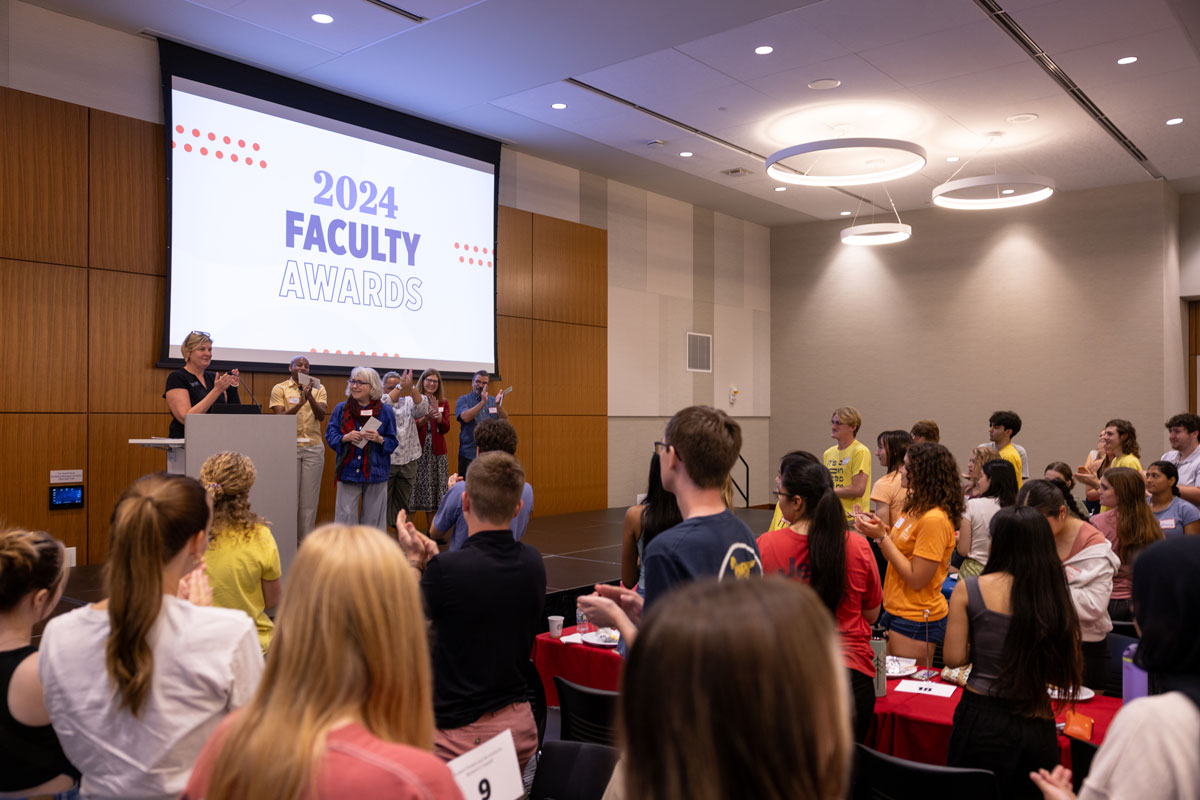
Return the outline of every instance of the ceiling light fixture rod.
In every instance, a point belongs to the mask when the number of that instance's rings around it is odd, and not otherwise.
[[[573,78],[565,78],[564,82],[651,117],[657,120],[739,154],[755,159],[765,164],[768,157],[720,138],[626,99]],[[886,210],[863,196],[839,187],[826,187],[881,210]],[[779,167],[797,174],[801,172],[781,163]]]
[[[428,21],[429,18],[420,15],[391,4],[382,0],[364,0],[367,2],[378,7],[406,18],[415,23],[422,23]]]
[[[1091,99],[1065,72],[1011,17],[995,0],[973,0],[976,4],[1030,56],[1055,82],[1059,84],[1084,111],[1128,152],[1151,177],[1159,180],[1164,177],[1130,138],[1123,133]]]

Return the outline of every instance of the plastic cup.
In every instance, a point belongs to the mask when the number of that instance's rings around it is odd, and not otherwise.
[[[564,616],[552,615],[548,617],[549,631],[552,638],[560,638],[563,632]]]

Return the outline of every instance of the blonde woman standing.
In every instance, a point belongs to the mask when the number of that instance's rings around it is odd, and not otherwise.
[[[243,610],[255,623],[260,646],[265,654],[270,644],[274,623],[266,612],[278,606],[282,571],[277,545],[265,519],[254,513],[250,508],[249,493],[257,475],[250,458],[235,452],[222,452],[209,457],[201,468],[200,479],[213,499],[213,523],[206,563],[215,606]]]
[[[293,564],[262,686],[247,707],[223,724],[205,746],[183,796],[197,800],[270,797],[285,800],[353,797],[462,798],[449,769],[431,753],[434,733],[431,678],[425,624],[415,578],[401,549],[381,531],[369,527],[333,525],[319,527],[306,539]]]
[[[194,478],[160,473],[143,477],[126,490],[114,508],[110,528],[110,554],[106,569],[106,600],[54,618],[46,626],[41,643],[39,670],[46,709],[68,759],[83,772],[80,791],[87,798],[175,798],[182,790],[205,740],[227,713],[249,701],[262,673],[262,657],[253,625],[243,612],[207,607],[212,597],[202,566],[212,512],[206,492]]]
[[[240,400],[237,388],[240,384],[238,369],[234,369],[227,373],[218,373],[207,370],[212,358],[212,340],[209,333],[201,331],[191,331],[181,344],[181,352],[185,362],[184,367],[175,370],[168,375],[163,396],[166,400],[172,416],[169,432],[169,438],[184,438],[184,424],[188,415],[207,413],[215,403],[239,404]]]

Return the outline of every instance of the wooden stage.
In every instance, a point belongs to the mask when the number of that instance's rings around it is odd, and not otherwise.
[[[574,601],[577,596],[591,592],[595,583],[616,583],[620,580],[622,526],[626,508],[613,508],[602,510],[531,518],[522,541],[538,549],[542,555],[547,575],[547,597],[545,615],[560,614],[568,618],[567,624],[574,624]],[[83,605],[103,599],[102,565],[88,565],[72,569],[62,598],[52,615],[64,613]],[[766,531],[772,515],[772,510],[740,508],[734,511],[757,534]],[[39,625],[34,636],[41,632]]]

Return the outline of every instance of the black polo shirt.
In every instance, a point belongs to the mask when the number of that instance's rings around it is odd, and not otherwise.
[[[475,721],[481,716],[527,698],[524,671],[545,603],[546,577],[542,557],[535,548],[513,540],[511,531],[507,529],[472,534],[460,551],[443,553],[430,560],[420,582],[431,624],[435,719],[438,729],[447,730],[462,727]]]
[[[212,389],[216,379],[216,373],[212,371],[203,371],[203,382],[184,368],[180,368],[173,371],[168,375],[163,395],[165,399],[167,391],[178,388],[182,388],[188,391],[190,404],[194,406],[204,399]],[[239,393],[236,387],[231,386],[220,396],[216,399],[215,403],[225,403],[236,404],[240,403]],[[172,416],[169,431],[169,438],[184,438],[185,432],[184,425]]]

